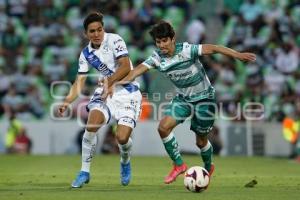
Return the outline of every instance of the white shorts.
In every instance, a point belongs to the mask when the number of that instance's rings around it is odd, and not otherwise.
[[[112,117],[118,121],[118,124],[127,126],[133,128],[136,126],[136,121],[138,120],[141,110],[141,106],[142,96],[139,90],[129,92],[123,89],[114,92],[113,96],[107,98],[105,102],[100,99],[100,94],[96,92],[94,94],[87,106],[87,110],[90,111],[96,109],[100,111],[104,114],[106,123],[109,123]]]

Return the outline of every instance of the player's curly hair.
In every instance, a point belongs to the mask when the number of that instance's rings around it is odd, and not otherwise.
[[[169,22],[163,20],[159,21],[159,22],[152,26],[151,31],[150,29],[149,33],[154,41],[155,41],[157,37],[159,39],[169,37],[172,39],[174,38],[175,34],[175,32],[172,26]]]
[[[99,22],[103,25],[102,26],[104,25],[103,21],[103,17],[102,13],[98,12],[93,12],[89,14],[88,15],[84,20],[83,25],[86,32],[88,28],[88,26],[89,24],[95,22]]]

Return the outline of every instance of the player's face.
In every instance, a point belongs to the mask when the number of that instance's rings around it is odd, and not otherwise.
[[[86,33],[87,37],[95,47],[99,47],[101,44],[103,40],[104,36],[104,30],[102,24],[99,22],[93,22],[89,24]]]
[[[156,38],[155,43],[156,41],[156,46],[160,49],[163,54],[166,54],[171,56],[171,54],[172,56],[175,50],[175,41],[174,37],[172,40],[170,37],[165,37],[167,38]]]

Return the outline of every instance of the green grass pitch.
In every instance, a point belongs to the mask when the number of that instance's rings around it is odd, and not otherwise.
[[[125,187],[120,185],[119,180],[119,156],[109,156],[97,155],[92,162],[91,182],[80,189],[71,189],[70,184],[80,168],[80,156],[14,156],[0,155],[0,200],[12,200],[16,199],[37,200],[72,200],[81,199],[90,200],[94,199],[113,200],[163,200],[167,199],[174,200],[194,199],[219,200],[251,200],[295,200],[300,198],[300,164],[287,159],[278,159],[258,157],[214,157],[216,169],[208,189],[202,193],[193,193],[186,190],[183,185],[183,176],[179,177],[173,184],[167,185],[163,184],[163,179],[170,169],[170,160],[166,157],[132,157],[133,176],[130,185]],[[201,164],[199,156],[184,156],[185,161],[190,166]],[[251,188],[244,187],[244,185],[253,179],[257,180],[258,184]]]

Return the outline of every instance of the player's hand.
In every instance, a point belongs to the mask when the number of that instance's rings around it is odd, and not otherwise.
[[[69,103],[63,103],[63,104],[59,106],[57,112],[59,117],[63,117],[64,112],[66,111],[69,105]]]
[[[105,79],[107,80],[107,78],[100,79],[99,77],[98,81],[97,85],[98,83],[98,86],[103,87]]]
[[[237,55],[237,59],[241,60],[242,61],[247,61],[252,62],[256,61],[256,55],[252,53],[244,52],[246,53],[240,53]]]
[[[112,96],[114,92],[114,87],[113,86],[106,88],[105,90],[105,87],[102,95],[103,96],[101,97],[106,99],[108,97],[112,97]]]
[[[101,97],[101,98],[105,100],[107,97],[111,97],[113,93],[113,88],[114,88],[113,86],[109,87],[108,84],[108,80],[105,78],[103,81],[103,91]]]

